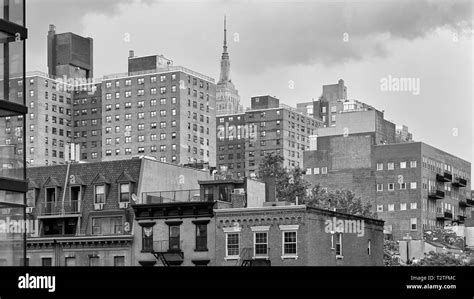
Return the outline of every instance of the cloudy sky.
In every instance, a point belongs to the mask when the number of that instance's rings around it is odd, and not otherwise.
[[[278,97],[283,103],[294,106],[297,102],[308,101],[321,95],[323,84],[335,83],[342,78],[348,87],[348,98],[364,101],[385,112],[386,118],[409,127],[415,138],[471,161],[473,133],[472,127],[473,69],[473,6],[470,0],[368,1],[185,1],[61,0],[28,0],[27,14],[29,31],[27,64],[29,70],[46,71],[46,38],[49,24],[55,24],[58,33],[71,31],[94,39],[94,72],[97,77],[107,74],[126,72],[128,51],[132,48],[137,56],[162,54],[173,60],[175,65],[181,65],[218,79],[219,75],[219,61],[222,50],[223,16],[227,16],[229,48],[231,60],[231,75],[245,106],[249,105],[251,96],[269,94]],[[391,78],[413,78],[420,81],[420,93],[416,95],[409,91],[382,91],[381,80]]]

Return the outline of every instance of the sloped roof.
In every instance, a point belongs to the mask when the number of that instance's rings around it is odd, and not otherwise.
[[[92,180],[91,184],[111,184],[111,182],[103,175],[99,173],[100,174],[97,174],[95,178]]]
[[[117,182],[136,182],[131,176],[131,175],[127,173],[129,172],[123,171],[122,173],[117,180]]]
[[[43,187],[61,187],[61,184],[59,183],[57,178],[50,176],[51,177],[47,177],[49,178],[44,182]]]
[[[75,186],[80,185],[87,185],[84,181],[80,175],[74,175],[74,183],[71,182],[71,180],[69,180],[69,185]]]

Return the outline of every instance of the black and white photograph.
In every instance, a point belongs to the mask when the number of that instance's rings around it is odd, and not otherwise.
[[[372,296],[472,298],[474,270],[474,192],[471,188],[473,141],[473,35],[474,3],[470,0],[228,0],[0,0],[0,280],[0,297],[61,296],[94,294],[95,290],[115,289],[112,298],[141,296],[140,288],[168,298],[195,297],[201,287],[209,292],[234,290],[235,285],[250,285],[259,297],[269,297],[268,289],[288,298],[302,298],[304,293],[291,293],[303,282],[311,292],[340,290],[349,296],[363,290]]]

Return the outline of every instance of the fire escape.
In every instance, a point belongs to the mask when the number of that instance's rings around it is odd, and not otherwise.
[[[159,241],[153,241],[153,249],[151,252],[155,258],[161,262],[165,267],[172,266],[178,266],[182,263],[184,258],[184,254],[181,249],[182,241],[172,242],[168,240],[163,240]]]

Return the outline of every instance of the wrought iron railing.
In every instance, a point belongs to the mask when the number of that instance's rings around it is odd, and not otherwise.
[[[81,200],[72,200],[70,201],[64,201],[64,203],[59,201],[53,202],[44,202],[38,214],[43,216],[50,215],[59,215],[72,214],[76,214],[80,213],[81,204]]]

